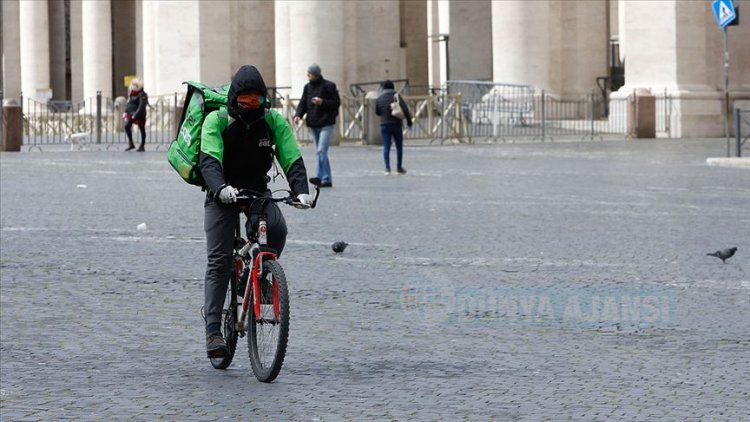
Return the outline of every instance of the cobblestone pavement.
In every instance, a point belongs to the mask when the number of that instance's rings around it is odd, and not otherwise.
[[[244,341],[228,371],[213,370],[205,356],[201,309],[205,255],[201,191],[182,182],[166,162],[164,152],[38,152],[0,155],[1,221],[0,332],[0,411],[2,420],[367,420],[611,420],[750,420],[750,170],[706,166],[706,158],[724,152],[720,140],[658,141],[412,147],[405,149],[406,176],[383,176],[380,148],[340,146],[331,150],[335,187],[324,191],[316,210],[284,209],[291,232],[282,261],[290,281],[292,317],[289,351],[279,379],[271,385],[257,382],[252,375]],[[731,245],[740,249],[725,265],[705,253]],[[329,245],[339,239],[351,244],[342,255],[333,255]],[[314,150],[307,145],[302,152],[313,171]]]

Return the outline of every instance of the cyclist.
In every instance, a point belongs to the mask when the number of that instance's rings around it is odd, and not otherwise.
[[[235,235],[235,228],[239,209],[236,205],[238,190],[244,188],[269,194],[267,174],[271,168],[275,157],[286,175],[290,188],[300,203],[310,205],[312,200],[307,183],[307,173],[296,139],[287,121],[278,113],[270,109],[270,102],[267,98],[267,89],[261,74],[253,65],[243,65],[235,74],[230,84],[227,106],[209,114],[203,123],[201,137],[200,170],[206,183],[204,228],[206,233],[208,261],[204,284],[207,353],[210,358],[224,357],[228,349],[220,331],[222,309],[230,276]],[[287,229],[284,217],[276,204],[270,204],[266,210],[268,245],[281,254],[286,241]],[[250,217],[246,223],[246,230],[250,231],[257,226],[257,217]]]

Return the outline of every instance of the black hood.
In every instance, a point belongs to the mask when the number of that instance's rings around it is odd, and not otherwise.
[[[260,117],[264,114],[265,108],[261,106],[260,110],[255,110],[251,112],[240,112],[237,103],[237,99],[238,95],[252,91],[260,91],[264,97],[268,97],[267,89],[261,74],[255,66],[251,65],[243,65],[236,73],[232,80],[228,94],[228,110],[230,115],[236,119],[240,119],[247,123]]]

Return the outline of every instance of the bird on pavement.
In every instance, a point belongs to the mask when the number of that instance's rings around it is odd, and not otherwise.
[[[711,253],[707,253],[708,256],[712,256],[716,257],[720,259],[725,263],[727,259],[728,259],[734,255],[738,248],[737,247],[733,247]]]
[[[336,253],[342,253],[348,245],[348,243],[342,241],[338,241],[332,244],[332,250]]]

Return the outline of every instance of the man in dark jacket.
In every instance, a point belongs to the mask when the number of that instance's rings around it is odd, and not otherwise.
[[[383,140],[384,150],[383,155],[385,167],[384,174],[389,175],[391,171],[390,162],[390,154],[391,140],[395,141],[397,154],[397,173],[401,175],[406,174],[406,170],[402,167],[403,149],[403,127],[402,120],[392,115],[391,105],[394,101],[398,101],[404,114],[404,120],[406,120],[408,127],[412,127],[412,117],[407,105],[401,96],[396,93],[393,82],[388,79],[381,84],[382,92],[376,102],[376,114],[381,116],[381,135]]]
[[[308,82],[305,86],[294,117],[294,123],[298,124],[306,113],[306,122],[313,135],[317,152],[317,177],[309,179],[311,183],[324,187],[332,187],[332,177],[328,155],[328,150],[340,104],[340,99],[335,83],[324,79],[320,67],[316,64],[312,64],[308,69]]]
[[[259,71],[253,66],[245,65],[238,70],[230,85],[227,106],[210,113],[204,120],[201,135],[200,170],[206,184],[207,195],[204,205],[205,212],[204,227],[206,233],[208,261],[205,279],[205,313],[208,356],[214,358],[223,357],[227,352],[227,346],[220,332],[222,311],[231,269],[235,230],[239,209],[236,205],[238,189],[248,189],[269,194],[267,174],[276,158],[287,178],[290,187],[300,203],[310,205],[313,201],[308,189],[306,169],[293,132],[285,118],[270,107],[265,84]],[[272,203],[266,209],[268,245],[281,254],[285,245],[287,230],[285,220],[278,207]],[[246,230],[250,232],[257,227],[257,215],[251,215],[246,224]]]
[[[125,124],[124,128],[129,142],[129,146],[126,151],[135,149],[132,137],[132,125],[136,124],[139,128],[141,136],[141,142],[137,151],[141,152],[145,151],[145,125],[148,102],[148,98],[143,88],[142,83],[137,79],[133,79],[130,85],[128,99],[123,116]]]

